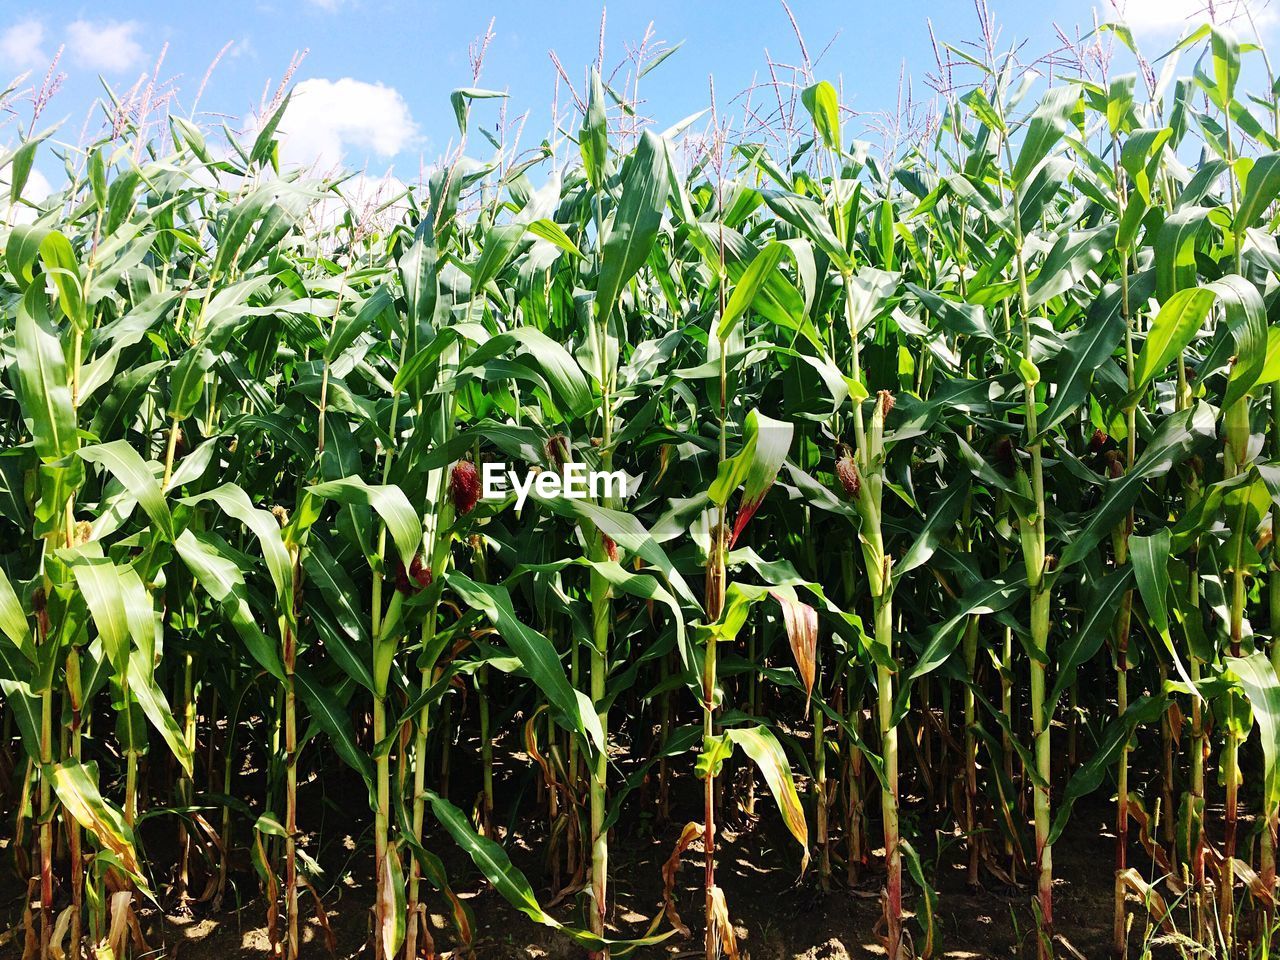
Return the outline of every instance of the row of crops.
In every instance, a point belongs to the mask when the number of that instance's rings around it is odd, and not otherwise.
[[[1262,956],[1276,929],[1276,849],[1280,799],[1280,568],[1272,529],[1280,509],[1280,341],[1270,323],[1279,280],[1280,100],[1243,93],[1241,71],[1274,89],[1265,54],[1207,26],[1138,73],[1031,84],[1011,56],[966,57],[975,85],[945,96],[932,137],[887,160],[850,136],[830,82],[803,89],[803,126],[789,150],[688,122],[637,133],[617,94],[592,71],[578,121],[529,155],[452,160],[378,209],[342,205],[343,185],[276,170],[277,128],[288,100],[246,141],[177,117],[147,146],[127,126],[82,149],[36,133],[4,157],[10,192],[0,287],[0,668],[4,850],[27,906],[9,944],[31,959],[144,956],[155,903],[252,898],[278,955],[297,958],[307,923],[328,924],[301,786],[344,765],[369,802],[347,804],[374,887],[369,933],[378,960],[468,951],[476,922],[456,869],[459,847],[498,894],[599,957],[702,934],[707,958],[738,955],[733,903],[717,882],[716,825],[734,810],[783,826],[790,869],[827,890],[871,885],[883,902],[878,932],[890,959],[943,952],[934,866],[937,831],[954,836],[971,883],[1022,884],[1040,958],[1063,950],[1054,926],[1054,844],[1084,827],[1076,803],[1114,804],[1114,859],[1084,881],[1113,888],[1116,950],[1172,942],[1185,955]],[[668,897],[643,925],[613,912],[610,843],[641,812],[637,791],[661,798]],[[480,494],[485,463],[524,472],[622,471],[628,484],[582,498]],[[22,199],[34,161],[65,156],[66,182],[38,205]],[[510,823],[536,837],[548,876],[522,873],[503,849]],[[452,100],[465,144],[490,154],[473,117],[495,93],[464,88]],[[681,863],[703,863],[704,909],[681,916],[672,889]],[[493,787],[497,764],[527,768],[538,788],[517,807]],[[449,795],[444,773],[459,750],[481,771],[479,797]],[[453,918],[447,945],[426,920],[429,902]]]

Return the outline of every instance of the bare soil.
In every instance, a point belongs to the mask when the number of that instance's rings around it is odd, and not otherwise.
[[[747,817],[729,797],[718,845],[718,881],[726,896],[743,955],[754,960],[839,960],[884,956],[879,936],[881,864],[875,856],[857,886],[846,884],[844,865],[836,862],[831,891],[818,890],[817,856],[803,877],[798,876],[799,853],[761,784],[756,818]],[[301,822],[312,825],[306,848],[325,870],[318,885],[340,960],[373,956],[369,944],[372,895],[371,840],[363,784],[335,760],[321,777],[314,775],[300,786]],[[939,897],[936,955],[957,960],[1035,956],[1030,888],[984,874],[984,886],[972,890],[966,882],[964,845],[945,816],[921,814],[914,827],[918,837],[937,825],[941,843],[917,843]],[[651,789],[636,790],[611,844],[611,919],[616,936],[640,935],[662,907],[662,868],[686,821],[701,820],[699,783],[683,765],[673,765],[672,813],[668,822],[658,822]],[[142,917],[151,956],[179,960],[221,960],[271,956],[259,883],[246,856],[239,853],[231,868],[231,886],[220,911],[206,901],[178,904],[164,878],[154,878],[166,911],[151,910]],[[1102,789],[1091,802],[1079,803],[1069,828],[1054,849],[1056,931],[1078,955],[1092,960],[1110,955],[1114,845],[1107,825],[1112,813]],[[427,843],[444,861],[456,892],[475,914],[474,956],[482,960],[584,958],[584,951],[553,930],[538,925],[497,896],[467,858],[437,826]],[[537,818],[535,766],[521,754],[499,751],[497,814],[520,828],[498,827],[499,838],[545,904],[556,896],[544,863],[545,821]],[[675,905],[692,933],[634,953],[634,957],[701,957],[702,851],[696,842],[685,854],[675,893]],[[17,934],[0,940],[0,959],[21,957],[21,893],[10,860],[0,872],[0,926]],[[433,935],[439,955],[462,957],[445,899],[432,891],[427,897]],[[142,835],[151,862],[171,863],[162,851],[173,848],[176,821],[159,816],[147,822]],[[312,898],[304,896],[303,958],[330,957],[325,930],[315,918]],[[460,807],[478,791],[477,771],[466,764],[471,750],[458,748],[450,793]],[[553,910],[563,921],[586,926],[568,897]],[[203,889],[205,874],[198,862],[193,865],[192,891]],[[907,909],[918,909],[920,900],[909,881]],[[1131,935],[1136,946],[1145,920],[1140,916]],[[918,923],[908,923],[917,948],[921,947]],[[248,825],[238,824],[236,846],[242,846]]]

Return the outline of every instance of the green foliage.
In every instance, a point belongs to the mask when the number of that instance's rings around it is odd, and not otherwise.
[[[22,199],[45,133],[4,154],[12,208],[0,231],[0,689],[29,778],[13,817],[58,901],[37,906],[51,922],[75,885],[53,831],[88,832],[84,875],[115,871],[142,893],[154,872],[135,828],[141,816],[192,819],[216,807],[237,851],[250,842],[269,916],[294,911],[316,825],[298,821],[298,779],[339,759],[368,794],[382,960],[416,942],[426,883],[448,901],[462,955],[473,933],[469,909],[431,849],[449,838],[502,897],[583,948],[621,955],[666,940],[661,918],[605,938],[599,872],[648,781],[691,775],[733,790],[735,762],[767,785],[776,816],[829,886],[833,846],[857,852],[870,815],[885,838],[887,948],[900,956],[904,859],[925,950],[940,951],[947,904],[932,873],[934,837],[956,833],[1001,876],[1068,834],[1080,801],[1126,781],[1128,756],[1164,736],[1192,772],[1165,801],[1177,839],[1148,838],[1161,866],[1204,862],[1206,756],[1229,792],[1258,772],[1240,801],[1264,824],[1280,813],[1280,563],[1280,340],[1272,323],[1280,261],[1273,235],[1280,176],[1274,96],[1247,98],[1239,89],[1254,50],[1215,26],[1180,42],[1202,50],[1192,75],[1152,101],[1132,75],[1040,85],[1009,58],[970,62],[979,85],[947,104],[933,135],[886,157],[845,139],[837,87],[819,80],[798,93],[813,128],[786,152],[718,142],[688,165],[690,120],[659,134],[592,69],[581,122],[525,163],[456,157],[382,209],[357,214],[336,183],[277,169],[286,96],[246,144],[174,116],[169,154],[104,139],[85,149],[85,171],[38,205]],[[548,860],[585,869],[584,916],[539,896],[496,838],[526,812],[484,795],[473,822],[437,782],[447,722],[484,731],[480,767],[517,739],[549,799]],[[480,474],[493,461],[542,475],[582,467],[625,474],[626,490],[571,499],[480,497]],[[211,729],[240,744],[262,773],[251,797],[231,763],[215,777],[197,759]],[[461,136],[486,131],[474,115],[505,94],[468,86],[450,99]],[[170,804],[139,790],[138,763],[179,771]],[[1223,855],[1250,885],[1252,843]],[[937,749],[952,766],[930,770],[908,751]],[[1063,726],[1080,754],[1062,777]],[[76,902],[99,931],[106,907]]]

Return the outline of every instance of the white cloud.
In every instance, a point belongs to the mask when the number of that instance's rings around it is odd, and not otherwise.
[[[410,206],[405,196],[406,184],[389,173],[380,177],[361,173],[352,175],[338,185],[336,194],[331,192],[311,206],[308,215],[318,233],[328,230],[339,224],[347,214],[366,231],[384,233],[397,223],[402,222]]]
[[[15,23],[0,33],[0,59],[5,65],[24,70],[47,65],[50,59],[42,48],[45,35],[45,29],[43,23],[36,19],[30,18]]]
[[[116,72],[127,70],[141,62],[145,53],[135,37],[140,25],[133,21],[105,21],[96,23],[82,19],[71,22],[67,28],[67,45],[71,54],[80,65],[91,69]]]
[[[1104,13],[1109,17],[1119,14],[1118,19],[1124,21],[1136,32],[1150,34],[1173,35],[1208,21],[1209,0],[1114,0],[1105,5]],[[1246,13],[1251,13],[1255,24],[1260,30],[1277,23],[1277,14],[1270,3],[1241,0],[1220,0],[1213,4],[1215,18],[1220,24],[1231,20],[1241,36],[1252,33]]]
[[[281,126],[281,158],[286,163],[325,170],[341,165],[348,150],[362,151],[386,158],[399,153],[417,139],[417,129],[404,98],[392,87],[344,78],[337,80],[309,79],[297,84]]]
[[[29,174],[23,193],[23,198],[33,203],[38,204],[44,201],[52,192],[52,185],[45,175],[38,170],[32,169]]]
[[[0,192],[4,197],[3,209],[9,211],[8,225],[32,223],[38,212],[27,204],[39,205],[52,193],[52,184],[39,170],[32,169],[22,191],[21,202],[10,207],[8,201],[10,180],[8,167],[0,175]]]

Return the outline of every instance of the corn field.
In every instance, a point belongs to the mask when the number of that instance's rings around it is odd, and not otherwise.
[[[6,151],[0,280],[0,837],[10,922],[0,953],[29,960],[171,956],[165,917],[183,909],[263,926],[270,957],[324,956],[337,919],[351,916],[374,960],[498,956],[477,934],[482,906],[505,899],[528,932],[543,927],[574,956],[759,956],[726,885],[725,830],[779,838],[773,859],[832,910],[870,902],[860,939],[891,959],[945,956],[952,887],[1006,889],[1024,957],[1079,956],[1071,892],[1105,889],[1092,956],[1272,957],[1278,945],[1276,850],[1280,808],[1280,319],[1280,84],[1262,47],[1207,25],[1152,62],[1119,26],[1097,32],[1134,70],[1028,72],[1013,50],[946,47],[964,82],[941,84],[927,133],[880,150],[857,138],[833,82],[804,75],[785,136],[730,125],[716,106],[665,130],[638,118],[633,94],[589,69],[568,122],[517,154],[482,119],[505,95],[473,85],[452,94],[460,147],[413,188],[360,208],[335,179],[280,168],[277,137],[288,96],[246,136],[171,113],[157,129],[122,120],[80,146],[33,126]],[[620,911],[616,885],[632,886],[625,845],[640,831],[662,845],[649,900]],[[317,839],[338,816],[361,893],[336,896]],[[1055,888],[1054,848],[1089,842],[1107,853]],[[24,198],[36,160],[66,172],[47,200]],[[555,494],[587,474],[617,477],[575,496]],[[328,806],[310,800],[325,783],[346,785]]]

